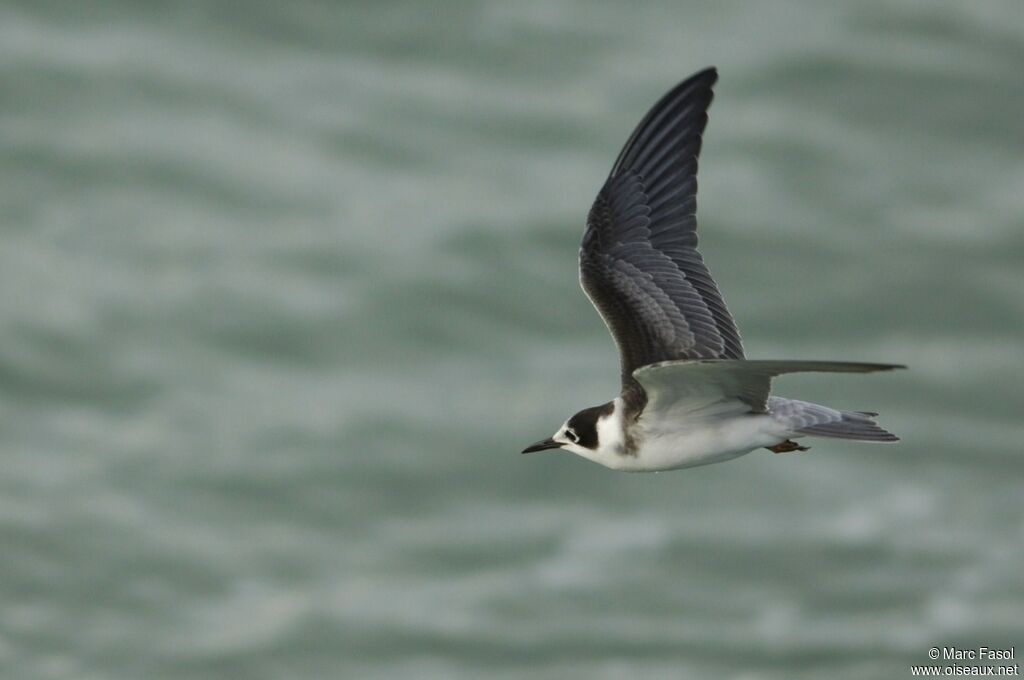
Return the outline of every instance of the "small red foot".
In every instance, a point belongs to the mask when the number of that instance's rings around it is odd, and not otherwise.
[[[797,451],[801,452],[809,450],[809,447],[800,445],[788,439],[778,444],[770,447],[765,447],[769,450],[777,454],[781,453]]]

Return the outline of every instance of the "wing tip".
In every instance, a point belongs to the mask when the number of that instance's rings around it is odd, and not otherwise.
[[[709,66],[692,74],[679,82],[660,98],[648,111],[627,140],[613,164],[608,181],[617,176],[628,158],[639,151],[636,147],[649,123],[668,107],[685,98],[694,97],[702,101],[701,107],[703,111],[701,115],[702,123],[696,131],[697,137],[701,136],[707,121],[707,110],[714,98],[713,87],[719,78],[716,66]],[[641,148],[645,145],[640,143]]]
[[[709,85],[717,82],[719,76],[717,67],[713,65],[710,65],[700,70],[691,76],[691,79],[695,80],[700,79],[708,79]]]
[[[713,86],[718,82],[719,76],[716,66],[709,66],[692,74],[678,83],[663,99],[667,100],[672,98],[682,91],[686,90],[697,91],[704,88],[708,91],[709,105],[712,98],[713,100]]]

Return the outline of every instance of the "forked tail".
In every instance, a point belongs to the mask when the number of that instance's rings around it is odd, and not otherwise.
[[[794,435],[812,436],[874,442],[899,442],[899,438],[878,425],[873,419],[878,413],[855,411],[843,411],[816,404],[774,396],[769,398],[767,404],[769,413],[776,419],[787,426]]]

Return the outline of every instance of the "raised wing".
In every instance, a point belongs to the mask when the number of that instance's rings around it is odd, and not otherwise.
[[[632,375],[645,391],[647,400],[646,409],[657,412],[671,410],[699,411],[723,402],[742,402],[753,412],[766,412],[772,378],[783,374],[801,372],[862,373],[892,370],[905,367],[901,365],[850,362],[763,360],[698,360],[694,361],[668,361],[645,366],[636,370]]]
[[[584,290],[605,321],[618,346],[624,387],[632,384],[633,372],[639,367],[665,360],[709,358],[742,359],[743,351],[739,333],[701,255],[697,250],[696,217],[697,165],[716,73],[713,68],[695,74],[665,95],[642,120],[619,155],[590,212],[580,251],[580,278]]]

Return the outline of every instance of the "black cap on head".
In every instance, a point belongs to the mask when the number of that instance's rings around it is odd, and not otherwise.
[[[570,418],[567,424],[574,432],[576,436],[576,444],[591,449],[596,449],[598,445],[597,423],[600,418],[613,413],[614,405],[611,401],[602,405],[588,408],[581,411]]]

